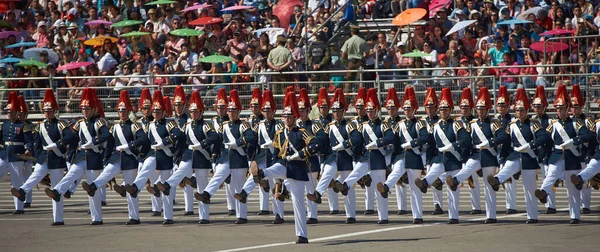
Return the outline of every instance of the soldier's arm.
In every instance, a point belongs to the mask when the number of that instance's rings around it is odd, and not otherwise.
[[[574,140],[574,144],[578,145],[583,143],[587,143],[590,141],[594,138],[593,133],[583,124],[585,123],[580,120],[579,119],[576,123],[577,131],[578,129],[578,136],[573,139]]]
[[[33,126],[32,124],[29,124],[25,125],[23,130],[25,145],[25,151],[28,152],[33,153],[33,141],[34,143],[33,134]]]
[[[385,122],[382,128],[383,132],[383,138],[378,139],[377,142],[377,146],[380,147],[389,145],[394,143],[394,133],[389,123]]]
[[[104,154],[104,159],[105,161],[109,159],[112,155],[112,154],[116,147],[116,141],[112,134],[114,129],[114,126],[110,128],[109,132],[110,136],[106,142],[107,143],[106,148],[103,154]]]
[[[146,147],[150,145],[150,141],[148,137],[146,132],[144,130],[142,125],[138,123],[136,123],[134,127],[133,126],[135,137],[136,135],[136,139],[130,143],[128,143],[130,150],[136,149],[134,148],[136,147]]]
[[[452,143],[455,149],[466,149],[464,150],[471,148],[471,144],[472,142],[471,137],[466,128],[464,127],[462,122],[455,122],[454,124],[456,135],[457,133],[457,138],[458,138],[456,142]]]
[[[257,133],[250,128],[248,123],[244,122],[240,127],[245,127],[242,131],[243,135],[241,138],[235,140],[237,145],[240,146],[246,146],[246,152],[250,155],[256,151],[258,143],[258,138]]]
[[[310,132],[303,129],[301,129],[302,135],[304,141],[306,146],[300,151],[300,157],[304,159],[305,158],[316,154],[319,150],[320,145],[319,145],[318,141]]]
[[[218,134],[211,124],[206,124],[204,125],[205,129],[205,133],[206,137],[202,142],[201,140],[201,146],[202,148],[206,148],[212,145],[218,145],[216,144],[220,143],[220,138]]]
[[[547,144],[551,144],[552,140],[547,130],[543,129],[539,123],[537,121],[533,128],[534,129],[534,133],[536,137],[535,141],[532,141],[533,145],[532,146],[530,142],[530,146],[533,150],[534,146],[543,146]],[[548,128],[552,127],[551,123]]]
[[[348,131],[349,139],[344,140],[343,143],[344,148],[350,148],[354,146],[359,146],[362,150],[362,148],[364,144],[364,140],[361,133],[355,126],[353,123],[349,123]]]
[[[183,133],[181,131],[178,125],[173,121],[169,121],[166,126],[169,133],[166,137],[162,138],[162,143],[163,141],[164,145],[175,144],[178,142],[181,137]]]
[[[78,142],[78,138],[69,127],[67,123],[63,121],[59,121],[58,124],[58,128],[62,133],[62,138],[60,139],[56,142],[57,146],[62,150],[60,151],[65,151],[67,150],[69,145],[73,144]]]
[[[96,123],[98,130],[98,135],[91,142],[95,145],[101,144],[108,141],[111,136],[112,138],[112,136],[109,131],[108,124],[108,122],[104,119],[99,119]]]
[[[495,137],[492,137],[489,142],[490,146],[492,148],[498,145],[505,144],[510,144],[510,133],[506,133],[508,132],[504,129],[499,121],[496,121],[492,123],[491,128],[494,133],[495,133]],[[510,132],[509,127],[507,127],[508,130]]]
[[[426,126],[426,122],[422,120],[417,121],[416,129],[419,134],[418,133],[418,138],[413,138],[413,140],[411,143],[412,148],[425,145],[430,139],[430,135],[428,131]]]

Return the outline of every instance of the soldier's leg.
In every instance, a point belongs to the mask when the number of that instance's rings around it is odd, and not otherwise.
[[[346,183],[349,188],[352,188],[355,183],[369,172],[369,166],[367,162],[357,162],[354,166],[352,171],[347,174],[345,178],[342,174],[343,181],[342,179],[340,182]]]
[[[192,160],[188,160],[190,161],[181,161],[178,166],[177,168],[172,174],[166,181],[166,183],[168,183],[171,188],[175,187],[181,183],[181,181],[193,171],[192,166]]]
[[[494,175],[497,167],[484,167],[482,169],[484,185],[484,190],[486,209],[486,215],[487,219],[496,219],[496,191],[494,191],[486,178],[490,175]]]
[[[58,202],[52,200],[53,222],[64,222],[64,202],[62,196]],[[49,171],[51,183],[51,186],[54,187],[61,181],[64,175],[64,173],[63,169],[50,169]]]
[[[193,213],[194,211],[194,200],[193,196],[196,189],[191,186],[186,184],[183,189],[184,193],[184,197],[185,211],[187,213]],[[193,173],[193,172],[190,168],[186,177],[191,178]]]
[[[406,171],[405,166],[405,159],[400,159],[392,165],[392,170],[390,174],[388,175],[387,180],[383,183],[386,185],[391,189],[393,187]]]
[[[535,198],[536,180],[537,170],[522,170],[522,180],[524,192],[525,200],[527,208],[527,219],[538,219],[538,203],[536,197]]]
[[[399,211],[405,211],[408,209],[407,198],[407,185],[401,184],[403,185],[396,184],[395,187],[396,191],[397,207]]]
[[[368,211],[372,211],[374,210],[375,196],[375,191],[376,183],[373,183],[372,181],[371,186],[366,186],[365,184],[365,210]],[[370,172],[366,173],[369,174],[370,174]]]
[[[249,169],[245,168],[240,169],[231,169],[231,180],[230,184],[233,194],[241,192],[243,184],[246,180],[246,175]],[[247,203],[242,203],[238,200],[234,200],[236,213],[237,218],[247,219]]]
[[[327,198],[330,211],[330,212],[339,211],[339,194],[334,191],[333,188],[327,188],[327,192],[328,198]]]
[[[215,172],[205,188],[204,187],[204,192],[207,192],[210,196],[214,195],[219,188],[219,187],[225,180],[230,174],[230,170],[229,163],[227,160],[226,162],[221,164],[217,164],[215,167]]]
[[[547,173],[541,186],[540,189],[548,193],[552,190],[552,187],[556,181],[560,178],[563,178],[564,170],[564,160],[560,161],[559,161],[554,164],[549,164]]]
[[[136,178],[132,184],[136,184],[135,185],[139,191],[143,186],[144,186],[146,182],[150,177],[151,176],[153,177],[157,177],[156,170],[156,161],[155,157],[150,156],[145,159],[138,173]]]
[[[161,194],[162,206],[163,206],[164,214],[164,219],[167,220],[173,220],[173,199],[175,195],[174,190],[175,186],[170,188],[171,192],[170,191],[169,195]],[[159,170],[158,172],[160,176],[158,180],[162,183],[163,183],[168,180],[171,175],[172,171],[173,170]]]
[[[315,192],[319,192],[317,193],[323,194],[328,187],[332,179],[333,179],[337,172],[337,166],[336,162],[331,162],[333,163],[327,164],[325,165],[320,179],[316,187]],[[331,198],[331,195],[328,190],[328,197]]]
[[[24,163],[23,161],[19,161],[17,162],[10,162],[8,165],[10,173],[11,181],[11,185],[15,188],[19,188],[23,185],[24,181],[24,167]],[[24,208],[24,202],[20,201],[17,197],[13,197],[14,200],[15,210],[22,211]]]
[[[581,199],[581,193],[575,186],[570,179],[566,179],[565,183],[566,183],[570,217],[573,221],[574,219],[578,220],[580,219]],[[565,178],[570,178],[571,174],[578,174],[580,170],[568,170],[564,172]]]
[[[85,173],[86,165],[85,160],[83,160],[79,162],[71,165],[69,170],[65,176],[52,188],[56,190],[57,190],[60,195],[64,194],[67,190],[71,189],[71,188],[76,180],[81,180],[81,179]]]
[[[415,180],[421,176],[421,174],[422,170],[412,169],[407,169],[409,183],[411,191],[411,200],[410,200],[413,219],[422,219],[422,194],[418,187],[415,184]]]
[[[277,218],[278,215],[281,218],[285,217],[284,216],[284,202],[279,200],[274,196],[276,196],[273,192],[271,199],[274,217]],[[276,185],[278,179],[269,179],[270,183],[273,183],[274,186],[270,188],[275,188],[275,183]],[[283,189],[283,182],[281,188]]]
[[[313,194],[314,192],[317,181],[318,176],[318,172],[313,172],[308,174],[309,176],[309,181],[305,183],[305,190],[307,194]],[[308,208],[307,214],[309,219],[318,219],[318,205],[314,202],[310,200],[306,200],[306,201]]]
[[[128,212],[129,218],[129,219],[134,220],[140,220],[139,215],[139,198],[135,197],[136,198],[133,197],[127,193]],[[122,171],[124,182],[125,184],[129,184],[133,183],[137,175],[138,170],[136,169],[133,169],[129,170],[124,170]]]
[[[102,214],[101,195],[96,193],[93,197],[89,196],[88,195],[89,203],[89,207],[91,216],[91,220],[94,222],[101,222],[102,220]],[[86,181],[89,185],[90,184],[101,174],[102,170],[86,170]]]
[[[379,220],[388,220],[388,199],[383,197],[381,194],[378,193],[374,195],[377,202],[377,208]],[[374,188],[377,183],[383,182],[387,179],[385,178],[386,174],[386,170],[384,169],[382,170],[372,170],[370,173],[372,180],[372,184]]]
[[[296,236],[307,238],[306,215],[306,209],[304,203],[304,189],[306,182],[304,181],[299,181],[292,179],[287,179],[286,185],[290,191],[294,212],[295,228]]]
[[[506,206],[507,210],[516,210],[517,207],[516,202],[516,198],[517,180],[513,177],[510,182],[504,184],[505,186]]]
[[[42,163],[44,164],[37,164],[36,163],[34,172],[29,177],[27,180],[20,188],[24,190],[27,194],[27,195],[31,195],[32,193],[31,192],[34,187],[45,177],[48,172],[48,167],[47,162]],[[58,181],[54,182],[58,184]],[[62,173],[62,168],[61,171]]]
[[[455,176],[450,176],[457,179],[458,183],[461,183],[465,181],[470,177],[473,175],[476,175],[476,171],[480,169],[481,167],[481,163],[479,160],[469,159],[462,167]]]
[[[578,173],[579,177],[580,176],[584,182],[589,180],[593,178],[596,174],[600,173],[600,161],[593,159],[592,158],[585,168]]]
[[[236,211],[236,201],[234,197],[234,190],[231,186],[231,183],[225,183],[224,188],[225,186],[225,191],[226,197],[227,207],[229,211]]]
[[[520,170],[521,166],[520,164],[520,160],[513,161],[509,160],[507,160],[504,164],[499,173],[494,176],[498,179],[498,183],[502,183],[505,181]]]
[[[29,162],[25,162],[24,167],[24,173],[23,182],[26,182],[32,174],[33,170],[32,168],[33,164],[31,161],[27,161]],[[32,194],[30,193],[29,192],[26,196],[25,203],[27,204],[31,204],[32,198]]]
[[[197,192],[200,193],[203,191],[208,184],[208,176],[210,169],[195,169],[195,173],[197,184]],[[209,220],[209,204],[205,204],[199,200],[198,205],[199,219],[202,220]]]
[[[581,194],[581,207],[589,210],[591,206],[591,191],[592,193],[591,187],[585,185],[582,187]],[[582,161],[581,165],[582,169],[586,167],[586,163]],[[568,176],[564,177],[568,180],[570,180],[570,176]]]
[[[161,197],[157,197],[153,195],[150,195],[151,199],[153,212],[162,212],[163,210],[163,205]],[[160,177],[160,171],[158,170],[154,170],[154,171],[150,173],[148,178],[150,182],[150,185],[154,185],[159,181]]]
[[[459,219],[460,200],[459,196],[460,192],[460,187],[457,187],[456,191],[451,190],[449,185],[447,183],[446,185],[448,201],[448,209],[449,219]],[[448,171],[446,172],[448,176],[452,176],[458,173],[459,171],[460,170],[456,170],[452,171]]]
[[[356,216],[356,197],[355,190],[353,186],[349,186],[349,188],[348,193],[346,197],[344,197],[344,202],[346,214],[347,219],[348,218],[355,218]],[[341,171],[341,179],[345,181],[346,181],[352,171]],[[363,176],[361,176],[357,178],[361,178]]]
[[[121,164],[122,163],[118,162],[114,164],[109,164],[105,166],[101,173],[93,182],[96,185],[98,189],[103,188],[105,187],[106,183],[116,176],[120,171],[121,173]]]
[[[473,174],[471,177],[473,182],[473,187],[469,187],[472,210],[481,210],[480,191],[481,190],[477,175]]]

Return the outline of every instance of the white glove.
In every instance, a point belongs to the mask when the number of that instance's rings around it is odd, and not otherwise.
[[[159,144],[152,145],[152,148],[156,150],[157,149],[159,149],[165,146],[164,145],[163,143],[157,143]]]
[[[225,145],[228,149],[232,149],[238,147],[235,141],[231,141],[233,142],[225,143]]]
[[[333,147],[332,148],[333,151],[340,151],[344,149],[343,143],[341,143]]]
[[[194,144],[193,146],[192,144],[189,148],[189,149],[194,150],[199,150],[201,148],[201,144]]]
[[[117,146],[116,149],[118,151],[125,151],[129,150],[129,146],[126,144],[122,144],[124,145]]]
[[[92,142],[88,142],[86,143],[80,147],[83,149],[91,149],[93,146]]]
[[[523,152],[531,147],[529,146],[531,145],[527,144],[516,148],[514,149],[519,152]]]
[[[453,147],[452,144],[450,144],[445,146],[441,148],[439,148],[440,153],[441,152],[446,152],[450,151]]]
[[[490,141],[486,141],[484,142],[483,142],[477,145],[476,146],[477,149],[486,149],[490,147],[489,142]]]
[[[377,145],[377,143],[376,142],[372,142],[368,144],[364,147],[368,150],[374,150],[378,148]]]
[[[408,142],[405,143],[400,146],[405,149],[412,149],[412,145]]]
[[[569,140],[561,144],[560,147],[562,147],[564,149],[569,147],[574,144],[574,143],[573,139],[569,139]]]
[[[272,147],[273,142],[272,141],[268,141],[270,142],[267,142],[261,145],[260,148],[262,149],[266,149],[270,147]]]
[[[57,145],[55,144],[57,143],[54,143],[47,146],[44,146],[43,149],[47,151],[50,150],[58,149]]]
[[[286,157],[286,158],[288,161],[297,160],[302,160],[302,158],[301,158],[299,153],[295,153],[291,156]]]

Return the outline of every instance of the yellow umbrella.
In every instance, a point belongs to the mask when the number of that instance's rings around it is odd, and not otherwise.
[[[112,44],[113,43],[115,43],[119,40],[117,38],[108,36],[102,36],[90,39],[89,39],[85,41],[84,42],[85,45],[92,46],[99,46],[103,45],[105,40],[110,40]]]

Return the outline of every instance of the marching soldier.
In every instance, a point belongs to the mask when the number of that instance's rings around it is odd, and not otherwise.
[[[321,146],[330,146],[328,132],[328,125],[333,121],[333,117],[330,113],[331,102],[328,96],[326,88],[319,88],[319,94],[317,98],[317,106],[319,111],[320,117],[314,121],[321,124],[325,133],[325,137],[321,143]],[[332,183],[327,187],[328,202],[330,211],[329,214],[334,215],[339,214],[339,197],[337,189]],[[323,173],[326,160],[331,151],[330,148],[322,148],[319,154],[320,169]]]
[[[217,96],[215,103],[215,110],[217,111],[217,115],[211,119],[215,130],[219,131],[223,122],[229,121],[228,111],[227,106],[228,101],[226,92],[224,88],[219,88]],[[230,187],[230,180],[232,176],[228,175],[224,182],[225,182],[226,202],[227,202],[228,216],[236,215],[236,201],[234,197],[234,194]],[[213,153],[220,153],[220,145],[214,145],[213,150],[212,160],[213,166],[213,172],[215,168],[217,163],[215,158],[219,155]],[[260,115],[260,102],[258,108],[258,112]],[[266,215],[270,214],[267,210]],[[250,121],[256,121],[255,119]],[[262,212],[259,212],[259,216]]]
[[[580,89],[580,86],[577,84],[573,86],[571,92],[571,112],[573,119],[578,119],[584,122],[584,127],[586,127],[593,133],[595,133],[594,126],[595,128],[595,124],[594,120],[586,116],[582,111],[585,101]],[[584,214],[588,214],[592,211],[590,210],[591,204],[591,187],[587,186],[581,188],[581,203],[582,208],[581,213]],[[590,146],[591,143],[584,143],[580,146],[581,152],[580,160],[582,168],[586,167],[586,163],[589,155],[590,159],[593,154],[593,146]]]
[[[258,144],[260,147],[254,157],[254,161],[258,164],[259,169],[264,169],[273,165],[276,158],[275,148],[273,146],[275,133],[283,128],[283,123],[275,119],[274,115],[277,109],[271,90],[265,90],[262,99],[261,109],[265,119],[260,122],[256,125],[256,131],[258,138]],[[245,182],[240,193],[237,193],[233,196],[238,200],[240,200],[242,204],[246,204],[247,197],[252,192],[256,185],[253,178],[249,177]],[[276,224],[282,224],[284,221],[284,213],[283,202],[275,197],[275,193],[274,191],[272,201],[275,220],[271,223]],[[275,188],[273,179],[267,182],[261,184],[265,185],[259,191],[269,190],[269,188]],[[268,198],[264,200],[268,203]],[[283,192],[277,192],[278,194]]]
[[[174,157],[174,150],[177,146],[177,142],[182,138],[182,133],[175,121],[165,119],[166,104],[165,104],[161,90],[155,90],[153,97],[153,101],[151,109],[154,119],[148,126],[148,136],[151,146],[148,156],[145,160],[133,183],[127,183],[125,187],[126,191],[133,197],[137,197],[141,187],[152,173],[158,174],[160,178],[160,182],[166,181],[170,176],[173,169]],[[169,195],[162,195],[162,205],[164,212],[164,219],[163,224],[168,225],[173,224],[173,215],[172,210],[173,198]],[[160,193],[155,185],[151,185],[149,192],[160,198]]]
[[[253,91],[250,102],[250,110],[251,114],[246,120],[250,125],[254,131],[258,134],[258,126],[261,121],[264,120],[264,116],[261,112],[261,108],[263,101],[260,88],[254,88]],[[259,190],[259,210],[258,215],[269,215],[269,191],[273,184],[274,183],[269,183],[269,187]],[[257,151],[260,152],[260,149],[257,148]],[[229,195],[229,190],[226,194]],[[272,204],[277,204],[276,202]]]
[[[189,117],[187,113],[185,113],[186,99],[186,95],[183,87],[184,86],[180,85],[175,88],[173,99],[174,119],[182,131],[185,129],[187,123],[192,121]],[[194,215],[194,200],[193,198],[194,190],[197,186],[197,182],[192,170],[190,169],[186,175],[185,173],[183,192],[184,190],[184,203],[185,207],[184,216],[190,215]],[[180,161],[183,154],[188,148],[186,141],[179,141],[177,149],[179,160]],[[180,169],[179,165],[176,164],[175,170]],[[176,194],[176,187],[173,188],[174,194]]]
[[[222,123],[219,132],[223,141],[221,148],[221,152],[215,169],[215,173],[202,193],[196,193],[194,198],[209,205],[211,196],[215,193],[221,183],[231,174],[231,186],[235,193],[240,193],[246,178],[246,174],[248,170],[248,153],[254,153],[257,143],[257,136],[248,123],[240,120],[239,115],[242,108],[237,90],[231,90],[229,100],[227,107],[230,120]],[[247,223],[247,205],[238,200],[235,204],[237,209],[236,213],[237,219],[234,224],[243,224]],[[223,94],[219,90],[218,102],[220,103],[223,98]]]
[[[552,119],[546,114],[546,109],[548,106],[548,102],[546,98],[545,90],[543,86],[537,86],[535,95],[533,99],[532,107],[535,114],[534,114],[533,118],[540,122],[542,129],[546,129],[552,123]],[[544,143],[538,147],[538,163],[541,169],[543,179],[548,169],[548,159],[552,148],[552,144]],[[552,190],[548,193],[547,202],[545,205],[548,209],[543,213],[548,214],[556,214],[556,205],[555,207],[556,200],[554,190]]]
[[[439,103],[439,107],[440,121],[434,124],[432,133],[435,143],[431,148],[437,148],[432,161],[433,163],[427,175],[422,179],[417,178],[415,182],[416,186],[425,194],[429,185],[429,181],[433,181],[445,172],[449,176],[456,175],[462,167],[461,158],[461,154],[462,149],[471,148],[471,139],[466,129],[460,121],[455,121],[450,115],[452,110],[454,109],[451,92],[449,88],[443,88]],[[448,209],[449,217],[448,224],[458,224],[459,190],[451,190],[450,185],[447,184]]]
[[[19,120],[25,124],[24,129],[26,131],[31,131],[36,127],[28,118],[28,108],[23,95],[18,95],[18,99],[20,110],[18,114]],[[31,176],[33,169],[32,170],[33,164],[33,160],[24,160],[24,171],[22,175],[23,182],[27,181],[30,176]],[[24,208],[28,208],[31,207],[32,195],[31,193],[27,194],[24,203]],[[33,151],[31,156],[36,156],[35,148],[32,143]],[[35,141],[35,139],[31,139],[31,141]]]
[[[365,106],[367,98],[367,88],[359,88],[357,94],[354,106],[358,115],[350,120],[358,130],[363,122],[368,122],[369,120]],[[374,214],[374,200],[375,196],[374,191],[375,187],[371,187],[372,179],[368,172],[363,177],[359,179],[357,183],[365,190],[365,215],[370,215]],[[359,155],[354,158],[359,160],[360,156]],[[356,166],[358,162],[356,161],[352,164]],[[337,179],[340,180],[339,176]]]
[[[73,158],[72,166],[66,174],[55,187],[45,189],[45,194],[59,203],[61,199],[61,195],[65,193],[75,181],[81,179],[85,173],[87,182],[90,183],[96,179],[102,171],[103,167],[103,161],[107,143],[110,139],[109,124],[103,117],[102,105],[98,99],[94,89],[87,88],[83,90],[80,105],[82,112],[84,118],[79,120],[74,126],[75,131],[77,131],[80,141],[76,152]],[[89,197],[90,211],[92,221],[89,225],[102,225],[101,199],[101,195],[97,194]]]
[[[420,175],[424,168],[421,156],[421,148],[429,139],[429,134],[427,130],[426,122],[415,117],[415,113],[418,109],[418,104],[415,93],[413,88],[409,86],[405,90],[402,104],[406,118],[405,120],[399,120],[397,113],[397,108],[400,104],[396,93],[393,88],[389,88],[386,103],[388,111],[392,110],[390,119],[394,122],[393,126],[396,133],[394,144],[395,147],[392,156],[392,171],[386,181],[377,183],[377,188],[382,197],[386,198],[390,190],[390,186],[396,185],[397,181],[407,172],[409,183],[411,190],[411,206],[413,218],[413,224],[423,224],[422,211],[422,196],[421,192],[416,186],[414,182]],[[387,206],[384,207],[383,212],[387,212]]]
[[[324,131],[323,126],[318,120],[311,121],[308,116],[312,107],[307,91],[305,88],[300,90],[298,99],[299,117],[297,123],[298,127],[312,134],[316,139],[319,145],[323,147],[323,142],[327,142],[327,136]],[[309,157],[307,162],[308,168],[309,181],[306,183],[305,190],[307,194],[313,194],[315,189],[316,183],[318,183],[318,177],[321,170],[318,155],[324,152],[320,149],[316,154]],[[306,199],[308,208],[307,211],[308,219],[305,223],[309,224],[318,224],[318,205],[314,202]]]
[[[586,181],[591,181],[592,179],[596,179],[600,177],[600,165],[599,161],[600,159],[600,145],[596,144],[594,149],[595,153],[590,159],[590,160],[586,167],[577,174],[571,174],[570,179],[573,184],[577,190],[582,190],[586,185]],[[593,130],[595,134],[596,140],[598,142],[600,142],[598,138],[600,135],[599,128],[600,130],[600,120],[596,120],[594,126]]]
[[[438,110],[438,100],[434,88],[428,88],[427,91],[424,104],[426,115],[422,120],[426,122],[428,132],[433,132],[433,125],[439,121]],[[433,195],[434,211],[430,214],[435,215],[439,215],[444,213],[442,207],[443,203],[442,188],[443,184],[442,179],[446,178],[442,175],[434,180],[432,184],[433,188]],[[435,147],[429,148],[429,146],[435,146],[435,143],[431,137],[428,143],[423,146],[423,150],[421,153],[423,163],[426,167],[427,173],[430,170],[435,152]]]
[[[478,177],[475,172],[480,171],[481,167],[479,156],[477,153],[472,153],[473,148],[469,149],[464,148],[462,153],[463,158],[462,162],[463,162],[462,168],[458,175],[466,175],[468,183],[472,210],[470,215],[481,214],[480,191],[480,185],[479,187]],[[461,115],[459,119],[463,124],[468,133],[472,134],[471,123],[474,118],[472,110],[475,106],[471,90],[467,87],[462,90],[460,101],[460,111]],[[460,179],[458,184],[450,184],[450,188],[454,188],[465,180]],[[446,177],[446,182],[454,182],[451,175]]]
[[[114,149],[106,149],[108,156],[105,168],[99,176],[91,183],[82,182],[82,188],[87,192],[89,196],[94,197],[97,190],[104,187],[107,182],[116,176],[119,172],[123,172],[124,183],[128,184],[133,182],[137,175],[138,157],[141,149],[150,144],[145,131],[140,123],[130,121],[129,114],[133,109],[127,90],[120,91],[120,97],[116,108],[120,121],[112,126],[110,131],[114,140]],[[128,195],[127,199],[129,215],[129,221],[125,222],[128,225],[140,224],[139,213],[139,203],[138,199]],[[114,188],[120,194],[126,193],[120,185]]]
[[[297,244],[304,243],[308,243],[307,235],[305,207],[304,202],[304,196],[305,185],[309,180],[307,171],[310,171],[307,163],[310,156],[315,155],[320,147],[317,141],[311,133],[298,127],[296,119],[300,117],[299,110],[294,93],[289,91],[284,99],[283,117],[284,115],[285,128],[278,131],[273,141],[273,145],[276,150],[275,155],[277,162],[271,166],[262,170],[258,168],[258,162],[252,161],[250,171],[255,181],[263,184],[266,183],[265,177],[272,179],[285,179],[290,190],[294,210],[295,230],[298,237]]]
[[[554,104],[557,110],[558,119],[554,121],[546,130],[554,142],[554,146],[550,155],[548,172],[545,177],[541,187],[535,191],[535,195],[542,203],[546,203],[548,192],[557,179],[565,177],[569,177],[573,174],[578,174],[581,169],[580,158],[582,154],[582,150],[579,146],[588,142],[593,139],[593,133],[586,127],[584,122],[578,118],[570,118],[568,110],[571,104],[565,85],[559,85]],[[580,220],[580,216],[581,198],[580,193],[572,182],[573,181],[567,180],[567,195],[569,200],[570,224],[579,224]]]
[[[495,118],[501,122],[503,128],[506,129],[508,126],[514,119],[509,113],[509,109],[510,99],[507,88],[506,86],[501,86],[498,91],[498,95],[496,101],[496,106],[498,113]],[[507,209],[506,214],[513,214],[517,213],[516,198],[516,181],[520,175],[520,171],[512,177],[508,179],[504,184],[506,200],[506,207]],[[512,151],[512,147],[507,144],[502,146],[499,154],[500,166],[500,170],[502,170],[507,157]]]
[[[510,122],[508,126],[505,130],[509,136],[512,143],[512,149],[506,157],[504,167],[495,175],[488,175],[487,180],[494,191],[498,191],[501,183],[510,178],[521,170],[523,177],[523,186],[525,193],[525,198],[527,213],[527,224],[533,224],[538,222],[538,206],[533,193],[536,186],[536,175],[539,168],[536,151],[537,147],[549,140],[548,136],[538,121],[530,119],[528,115],[528,111],[530,107],[528,95],[523,88],[518,88],[514,106],[516,113],[516,117],[514,121]],[[507,141],[503,146],[510,145]]]
[[[476,107],[477,111],[477,117],[468,121],[462,121],[467,124],[472,140],[472,147],[468,152],[468,161],[464,164],[462,169],[454,176],[449,176],[445,179],[452,190],[456,190],[459,184],[471,177],[475,177],[478,170],[482,170],[483,175],[487,177],[494,174],[498,166],[497,147],[501,144],[511,144],[500,122],[490,116],[488,112],[492,105],[488,89],[484,87],[479,90]],[[486,217],[485,224],[496,223],[496,193],[491,187],[489,183],[484,178],[484,189],[486,208]],[[469,98],[471,94],[464,89],[461,101],[461,110],[464,110],[465,102],[464,100]],[[471,106],[472,101],[466,101],[467,107]],[[475,178],[473,183],[479,183]]]
[[[173,191],[174,185],[179,184],[193,170],[195,174],[197,190],[199,193],[207,185],[209,172],[212,168],[211,161],[210,149],[213,144],[217,143],[220,139],[213,127],[213,124],[205,122],[203,117],[204,107],[202,100],[198,91],[194,91],[191,96],[188,109],[191,116],[191,120],[185,124],[182,128],[186,136],[186,142],[185,140],[186,149],[183,154],[182,159],[177,170],[172,175],[169,179],[164,182],[157,182],[157,188],[168,197]],[[199,201],[199,224],[209,224],[209,205]]]
[[[20,187],[13,187],[10,192],[21,201],[25,201],[27,195],[31,195],[32,189],[50,172],[50,176],[51,186],[55,186],[63,177],[66,166],[65,156],[64,154],[69,144],[77,141],[72,132],[68,127],[67,123],[55,117],[55,113],[59,108],[52,89],[47,89],[45,95],[42,107],[46,119],[34,129],[33,134],[38,133],[40,137],[33,137],[35,142],[33,143],[36,155],[36,161],[35,170],[25,183]],[[53,226],[64,225],[63,214],[63,203],[62,199],[58,202],[52,201],[53,209]]]
[[[356,153],[362,152],[363,146],[363,140],[361,135],[353,123],[349,122],[344,118],[344,114],[347,108],[346,102],[342,90],[338,88],[335,92],[332,102],[331,108],[333,112],[334,121],[328,124],[326,128],[330,145],[326,148],[331,148],[331,152],[324,161],[325,165],[319,181],[313,194],[308,194],[307,198],[319,204],[322,202],[321,197],[322,194],[334,178],[338,171],[341,173],[340,180],[345,180],[351,172],[353,167],[353,158]],[[356,222],[355,190],[349,187],[344,200],[347,220],[346,223],[351,224]]]

